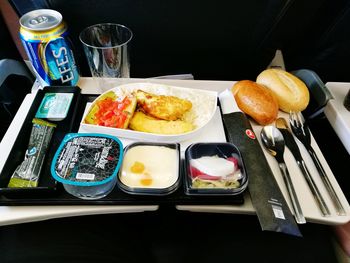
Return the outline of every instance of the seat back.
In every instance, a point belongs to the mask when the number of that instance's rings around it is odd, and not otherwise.
[[[265,43],[272,30],[279,22],[289,7],[291,1],[258,0],[236,1],[220,0],[216,2],[205,0],[179,1],[141,0],[99,1],[95,0],[75,1],[62,0],[56,1],[50,0],[48,1],[40,1],[44,6],[60,11],[68,25],[71,39],[74,45],[78,62],[83,76],[90,75],[87,64],[79,38],[79,33],[86,27],[97,23],[108,22],[124,24],[133,30],[134,38],[131,42],[131,77],[148,77],[171,74],[192,73],[196,79],[232,80],[246,78],[255,79],[256,75],[267,66],[275,54],[276,46]],[[28,1],[12,0],[20,16],[28,10]],[[32,9],[38,9],[37,3]]]
[[[298,0],[250,0],[240,1],[220,0],[216,1],[202,0],[183,0],[173,1],[151,0],[127,0],[109,1],[87,0],[80,1],[62,0],[41,0],[37,1],[15,0],[10,0],[19,16],[34,9],[45,8],[51,8],[61,12],[68,25],[76,53],[76,57],[83,76],[89,76],[90,74],[79,38],[79,33],[86,27],[96,23],[109,22],[124,24],[133,30],[134,38],[131,43],[131,77],[150,77],[171,74],[192,73],[196,79],[211,79],[224,80],[255,79],[258,73],[266,67],[273,57],[277,49],[282,49],[288,71],[303,68],[308,68],[317,72],[325,70],[327,61],[332,57],[327,57],[323,63],[317,64],[316,58],[328,51],[319,41],[327,41],[322,37],[345,6],[347,1],[315,0],[304,1]],[[314,53],[312,48],[317,43],[319,47],[319,54]],[[333,72],[339,71],[336,65],[329,70]],[[328,81],[320,74],[323,81]],[[312,61],[316,63],[307,63]]]

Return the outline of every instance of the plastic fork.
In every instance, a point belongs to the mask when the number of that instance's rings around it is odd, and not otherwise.
[[[325,186],[335,206],[338,215],[346,215],[345,210],[338,197],[325,171],[314,150],[311,144],[311,137],[309,129],[303,118],[302,114],[299,112],[290,112],[289,117],[290,124],[293,132],[300,142],[304,145],[312,159]]]

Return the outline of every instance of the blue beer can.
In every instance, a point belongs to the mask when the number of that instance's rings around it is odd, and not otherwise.
[[[42,86],[75,86],[79,79],[79,71],[74,56],[71,43],[68,37],[67,27],[60,13],[54,10],[46,9],[39,9],[24,14],[20,19],[20,25],[21,25],[19,34],[23,45],[30,60],[37,77]]]

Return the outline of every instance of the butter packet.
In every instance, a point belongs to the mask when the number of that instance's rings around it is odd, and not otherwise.
[[[67,116],[71,102],[73,98],[74,93],[46,93],[41,103],[35,116],[37,118],[45,118],[54,121],[58,121],[62,120]]]

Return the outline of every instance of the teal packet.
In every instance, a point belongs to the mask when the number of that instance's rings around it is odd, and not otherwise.
[[[54,121],[58,121],[62,120],[67,116],[73,97],[74,93],[46,93],[36,113],[35,117],[38,118],[43,118],[48,119]]]

